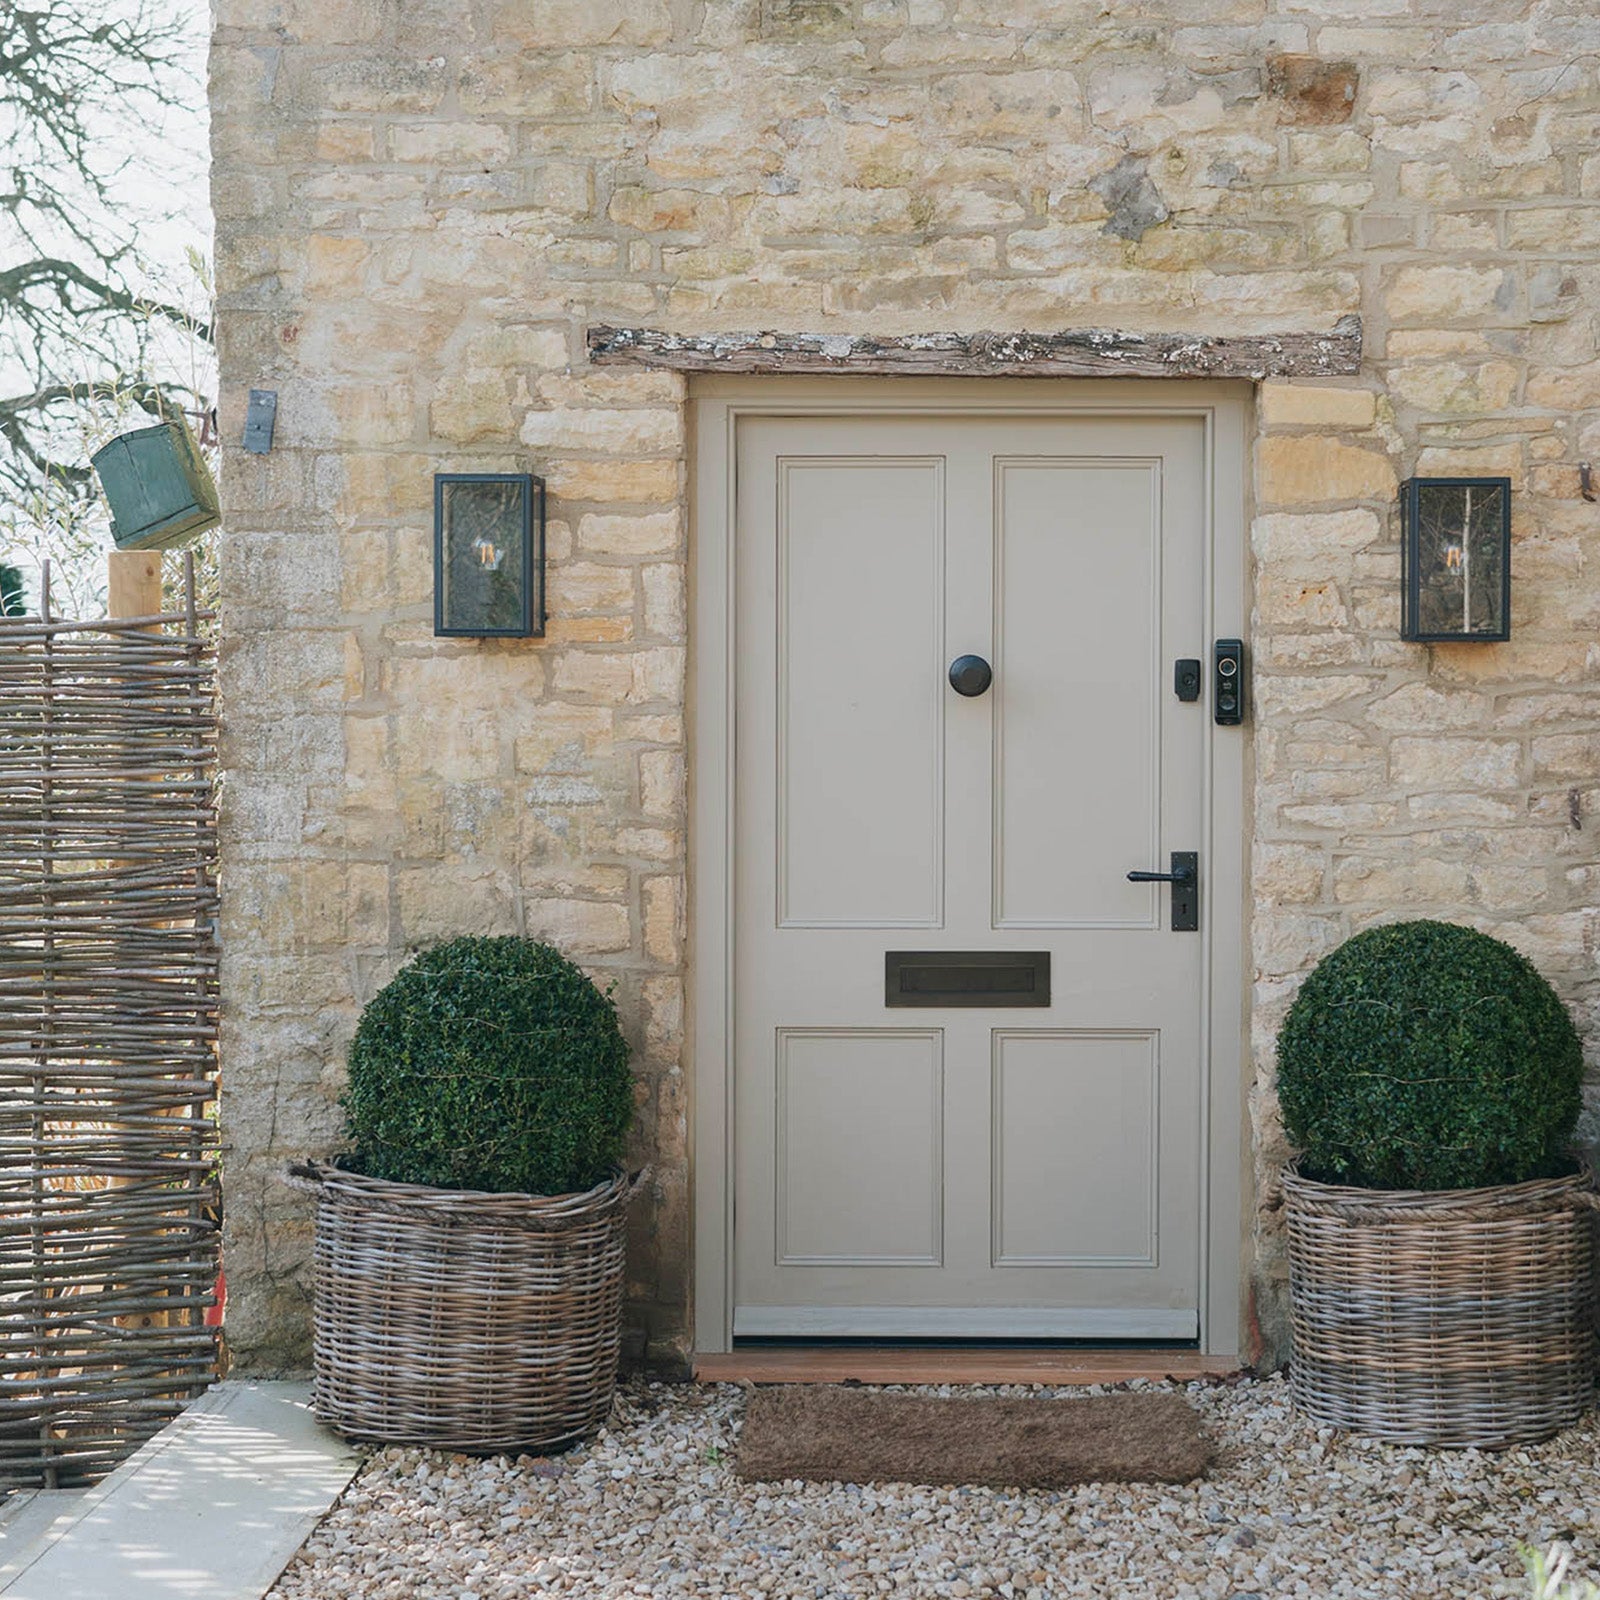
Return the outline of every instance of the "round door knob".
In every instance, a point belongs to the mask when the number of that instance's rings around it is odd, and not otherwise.
[[[980,696],[990,687],[993,675],[989,663],[979,655],[967,654],[956,658],[950,665],[948,675],[951,686],[959,694],[969,697]]]

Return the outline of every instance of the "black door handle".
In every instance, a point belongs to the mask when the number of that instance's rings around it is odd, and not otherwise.
[[[1170,926],[1173,931],[1197,931],[1199,926],[1199,873],[1197,852],[1173,851],[1171,855],[1171,870],[1167,872],[1129,871],[1126,876],[1129,882],[1163,882],[1172,884]]]
[[[1131,882],[1166,882],[1182,884],[1192,883],[1196,876],[1195,868],[1185,865],[1167,873],[1135,870],[1127,873],[1127,880]]]
[[[989,663],[979,655],[967,654],[957,658],[950,664],[948,675],[951,686],[957,693],[967,697],[981,696],[990,686],[992,681],[992,670]]]

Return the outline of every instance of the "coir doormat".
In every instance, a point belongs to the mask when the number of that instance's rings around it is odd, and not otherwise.
[[[735,1468],[739,1478],[754,1481],[791,1480],[1046,1488],[1089,1482],[1185,1482],[1202,1475],[1212,1455],[1191,1405],[1179,1394],[1130,1392],[1079,1399],[937,1398],[818,1384],[758,1388],[752,1393],[737,1449]]]

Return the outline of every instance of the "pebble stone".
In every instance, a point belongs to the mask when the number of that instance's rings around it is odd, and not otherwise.
[[[1192,1399],[1220,1453],[1206,1479],[1186,1486],[1097,1484],[1055,1491],[737,1482],[730,1462],[745,1404],[741,1388],[628,1383],[620,1391],[610,1426],[588,1446],[560,1458],[483,1459],[403,1448],[377,1450],[271,1592],[270,1600],[526,1600],[540,1596],[769,1600],[863,1600],[867,1597],[1039,1600],[1130,1595],[1230,1600],[1306,1596],[1324,1600],[1458,1600],[1527,1594],[1518,1545],[1570,1544],[1574,1573],[1600,1571],[1600,1427],[1594,1417],[1547,1444],[1495,1453],[1397,1448],[1313,1428],[1293,1416],[1284,1379],[1177,1385]],[[923,1389],[936,1394],[1084,1394],[1105,1390]]]

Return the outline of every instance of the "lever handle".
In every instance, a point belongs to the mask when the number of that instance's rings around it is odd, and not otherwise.
[[[1171,885],[1170,925],[1173,931],[1197,931],[1199,927],[1199,856],[1197,852],[1174,851],[1171,855],[1171,870],[1166,872],[1132,870],[1126,874],[1128,881],[1138,883],[1167,883]]]

